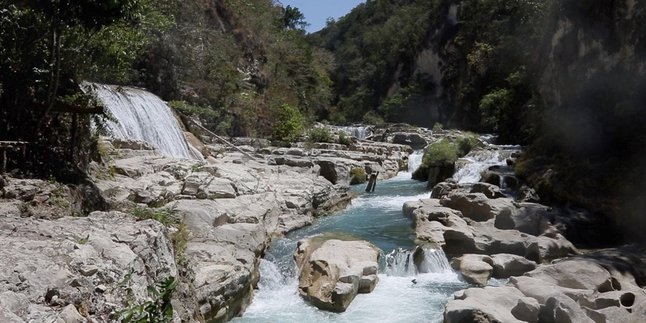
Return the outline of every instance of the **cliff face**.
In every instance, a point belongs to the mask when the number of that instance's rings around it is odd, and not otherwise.
[[[623,231],[636,238],[644,237],[645,221],[641,211],[645,206],[646,155],[643,151],[646,135],[642,125],[646,114],[646,31],[641,27],[645,21],[645,4],[632,0],[618,1],[594,1],[584,4],[573,1],[559,1],[554,5],[549,34],[542,54],[540,80],[537,85],[537,91],[545,108],[541,134],[526,157],[527,162],[520,170],[540,189],[543,197],[558,202],[570,202],[607,215]]]

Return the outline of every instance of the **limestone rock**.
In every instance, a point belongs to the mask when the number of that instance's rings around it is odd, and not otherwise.
[[[535,305],[535,301],[526,297],[519,291],[512,287],[486,287],[484,288],[470,288],[466,290],[454,300],[449,301],[445,309],[444,316],[444,322],[450,323],[473,322],[524,322],[513,314],[518,312],[517,306],[520,301],[530,306]],[[521,317],[526,321],[537,321],[535,320],[528,320],[527,313],[522,313]]]
[[[320,309],[337,312],[344,312],[358,293],[368,293],[373,290],[378,281],[377,275],[379,251],[376,247],[365,241],[345,241],[332,239],[323,241],[316,237],[311,239],[300,240],[294,256],[300,268],[299,283],[299,294]]]
[[[407,133],[399,132],[393,134],[392,143],[396,144],[407,145],[414,149],[421,149],[427,146],[428,144],[427,140],[418,133]]]
[[[499,187],[498,186],[487,183],[480,182],[473,184],[473,185],[470,191],[470,193],[480,193],[484,194],[487,198],[494,199],[504,197],[506,196],[501,192]]]
[[[461,273],[463,278],[469,283],[481,286],[485,286],[492,275],[493,271],[493,267],[489,264],[492,262],[490,257],[483,255],[468,254],[452,260],[451,264],[453,268]]]
[[[456,193],[452,193],[441,200],[442,205],[458,210],[465,216],[476,221],[486,221],[490,219],[494,219],[503,209],[513,207],[513,200],[505,198],[490,199],[481,193],[472,193],[468,194]]]
[[[550,223],[549,219],[553,216],[549,207],[533,203],[520,203],[518,206],[510,207],[503,210],[496,216],[495,223],[496,228],[503,229],[515,229],[525,233],[537,236],[542,234],[550,227]]]
[[[0,257],[8,261],[0,261],[0,280],[4,282],[0,287],[0,317],[3,322],[17,321],[16,316],[25,321],[47,322],[52,321],[69,322],[86,322],[85,318],[80,317],[75,307],[84,308],[92,315],[88,319],[101,322],[110,321],[111,313],[122,308],[127,299],[140,303],[149,298],[147,288],[168,277],[177,277],[177,272],[172,247],[166,227],[153,220],[137,221],[132,217],[118,212],[95,212],[86,217],[66,217],[55,220],[47,220],[28,218],[5,218],[0,229]],[[96,270],[95,274],[90,277],[86,275]],[[101,285],[105,286],[101,291],[96,288]]]
[[[507,278],[511,276],[518,276],[535,269],[538,265],[536,263],[521,256],[509,254],[495,254],[491,256],[491,264],[493,268],[493,277],[500,278]]]

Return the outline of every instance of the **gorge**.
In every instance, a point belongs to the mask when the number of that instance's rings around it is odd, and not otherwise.
[[[184,1],[122,0],[101,4],[92,2],[0,0],[0,260],[0,322],[451,322],[646,322],[645,173],[644,137],[646,54],[646,6],[642,1],[508,0],[368,0],[316,33],[305,33],[306,20],[298,8],[271,0]],[[374,192],[366,192],[366,182],[377,180]]]

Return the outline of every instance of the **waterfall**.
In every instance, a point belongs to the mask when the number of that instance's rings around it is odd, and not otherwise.
[[[410,250],[399,248],[394,250],[386,256],[386,267],[385,274],[392,276],[413,276],[425,273],[442,273],[453,272],[447,258],[442,249],[438,248],[422,247],[417,247],[416,249]]]
[[[366,126],[344,126],[342,127],[335,127],[337,130],[345,132],[354,137],[358,139],[364,139],[368,137],[373,133],[370,127]]]
[[[417,150],[408,156],[408,171],[410,172],[414,172],[422,163],[424,152],[423,150]]]
[[[458,160],[456,164],[456,171],[452,178],[460,184],[475,183],[480,181],[482,172],[492,166],[499,166],[506,165],[506,159],[510,157],[513,153],[521,150],[521,146],[507,146],[488,144],[488,148],[484,149],[477,149],[470,152],[464,157]],[[484,139],[492,140],[489,138],[484,136]]]
[[[178,122],[168,105],[158,97],[150,92],[135,88],[90,83],[86,86],[91,89],[112,115],[113,119],[106,122],[106,127],[110,135],[115,138],[140,140],[148,142],[161,152],[164,156],[192,159],[202,159],[201,154],[186,141]]]

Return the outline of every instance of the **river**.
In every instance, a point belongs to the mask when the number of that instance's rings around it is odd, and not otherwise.
[[[318,219],[313,225],[296,231],[273,243],[261,264],[261,280],[252,303],[241,318],[236,318],[233,322],[441,322],[445,304],[454,292],[467,287],[451,269],[442,250],[427,249],[425,262],[431,273],[418,273],[409,261],[411,249],[415,247],[411,221],[403,216],[402,209],[403,202],[430,197],[425,183],[413,181],[409,172],[403,172],[393,179],[379,182],[374,193],[363,193],[364,185],[355,186],[359,195],[346,210],[336,215]],[[371,242],[380,248],[383,252],[378,285],[372,293],[358,295],[345,313],[340,314],[321,311],[303,301],[298,294],[298,272],[292,257],[298,240],[320,233],[331,233],[354,236]],[[411,155],[409,169],[415,169],[421,160],[421,152]]]

